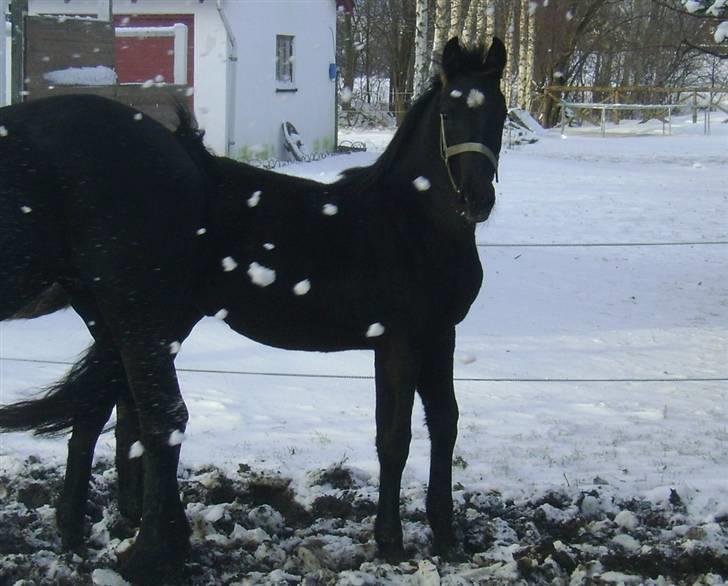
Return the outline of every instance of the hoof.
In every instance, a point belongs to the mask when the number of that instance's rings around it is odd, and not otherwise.
[[[187,551],[171,551],[171,548],[163,548],[156,545],[152,547],[145,547],[137,543],[124,553],[119,555],[119,562],[118,571],[123,578],[135,586],[162,586],[166,584],[175,585],[183,583],[185,579],[185,561],[187,557]]]

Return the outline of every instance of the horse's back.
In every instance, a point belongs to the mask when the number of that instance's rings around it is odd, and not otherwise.
[[[27,278],[29,265],[44,266],[36,272],[47,282],[66,277],[76,279],[86,288],[100,288],[106,285],[115,297],[184,286],[188,281],[179,265],[200,263],[200,239],[196,233],[203,221],[206,198],[204,173],[171,131],[135,110],[113,101],[93,96],[59,96],[0,109],[0,225],[6,236],[0,236],[3,245],[11,232],[15,237],[15,247],[24,248],[28,262],[20,268]],[[3,261],[0,273],[8,274],[15,270]]]

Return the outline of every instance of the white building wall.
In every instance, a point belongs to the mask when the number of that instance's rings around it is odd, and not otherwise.
[[[227,71],[227,37],[214,0],[209,0],[201,3],[197,0],[139,0],[133,4],[130,0],[113,0],[113,12],[118,15],[135,14],[194,14],[194,61],[195,114],[201,127],[205,129],[205,142],[216,154],[225,154],[227,138],[226,109],[226,96],[225,87]],[[99,7],[98,0],[29,0],[29,10],[30,14],[59,14],[96,15]]]
[[[335,62],[336,5],[334,0],[220,0],[219,6],[227,17],[236,46],[237,61],[230,60],[231,53],[227,34],[216,0],[113,0],[113,14],[194,14],[194,59],[195,114],[205,133],[205,141],[214,152],[242,159],[254,156],[258,158],[285,157],[281,137],[281,124],[285,119],[296,126],[308,152],[331,150],[334,146],[335,82],[329,79],[329,64]],[[294,35],[294,92],[279,92],[275,78],[276,34]],[[99,0],[29,0],[29,13],[96,15],[99,9]]]
[[[335,82],[329,79],[329,64],[335,62],[335,42],[336,8],[334,0],[225,0],[223,4],[228,15],[237,41],[237,66],[235,96],[234,143],[230,155],[236,158],[286,158],[282,144],[281,123],[288,120],[296,126],[308,152],[333,150],[334,144]],[[275,90],[288,87],[276,82],[276,38],[278,34],[294,36],[294,92],[281,92]]]

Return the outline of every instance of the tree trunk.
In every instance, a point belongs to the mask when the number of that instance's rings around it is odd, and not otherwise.
[[[448,36],[448,40],[455,36],[460,36],[461,32],[462,1],[463,0],[450,0],[450,20]]]
[[[462,41],[466,44],[471,45],[477,42],[478,38],[478,20],[482,10],[482,0],[471,0],[468,9],[466,18],[463,27]]]
[[[527,48],[529,41],[529,31],[528,27],[529,23],[528,16],[529,0],[521,0],[520,5],[519,34],[518,32],[519,46],[517,96],[517,106],[525,109],[526,98],[529,88],[527,54]]]
[[[430,68],[430,53],[428,49],[428,31],[429,9],[428,0],[416,0],[415,48],[415,57],[413,87],[413,93],[415,98],[424,92],[427,88]]]
[[[515,9],[516,5],[514,2],[513,5],[509,6],[505,20],[506,29],[505,34],[505,44],[507,53],[509,57],[503,76],[502,85],[507,107],[512,107],[513,89],[513,75],[514,67],[513,67],[515,52],[515,37],[514,33],[515,21]]]
[[[431,62],[431,73],[435,74],[438,70],[442,52],[447,41],[447,37],[449,22],[450,7],[449,0],[436,0],[436,5],[434,27],[433,50],[433,58]]]

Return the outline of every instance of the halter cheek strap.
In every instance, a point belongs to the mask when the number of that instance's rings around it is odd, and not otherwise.
[[[498,180],[498,156],[486,145],[482,143],[472,142],[467,142],[461,143],[451,146],[447,145],[445,129],[444,115],[440,113],[441,126],[440,141],[441,151],[441,155],[445,164],[451,183],[456,192],[460,192],[452,175],[449,164],[449,158],[453,156],[468,152],[473,152],[478,153],[486,157],[494,167],[496,183]]]

